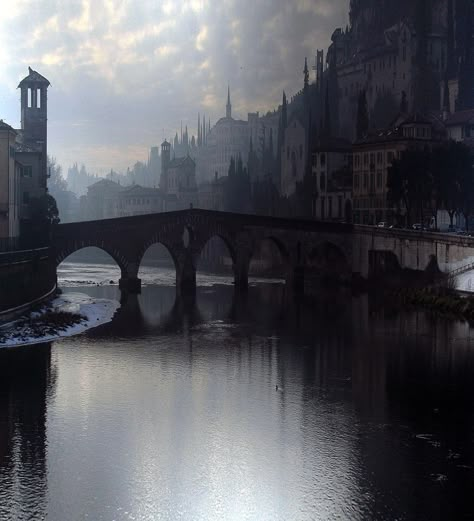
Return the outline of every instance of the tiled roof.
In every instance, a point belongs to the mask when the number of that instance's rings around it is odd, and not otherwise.
[[[36,146],[32,145],[31,145],[19,142],[15,142],[15,151],[18,153],[42,153],[41,146],[34,147]]]
[[[176,158],[170,161],[169,165],[168,163],[168,168],[177,168],[184,165],[185,163],[190,161],[194,164],[193,160],[190,156],[186,156],[181,158]]]
[[[51,83],[43,76],[29,67],[29,72],[28,76],[23,79],[19,84],[17,88],[21,87],[23,83],[29,82],[42,83],[47,85],[48,87]]]
[[[161,196],[162,194],[161,190],[157,188],[143,187],[140,185],[134,185],[128,186],[122,188],[119,195],[122,197],[135,196],[143,196],[148,197]]]
[[[15,129],[6,123],[2,120],[0,118],[0,129],[3,130],[10,130],[16,133]]]
[[[446,123],[447,126],[453,126],[468,123],[474,120],[474,108],[469,110],[460,111],[452,114],[447,118]]]
[[[120,190],[121,186],[117,183],[108,179],[102,179],[93,184],[88,186],[88,190],[92,189],[103,188]]]

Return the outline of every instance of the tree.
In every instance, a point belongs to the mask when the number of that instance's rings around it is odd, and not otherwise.
[[[468,147],[462,143],[450,141],[435,148],[432,153],[432,168],[437,206],[445,208],[449,215],[451,227],[453,224],[454,215],[458,212],[463,214],[466,220],[466,227],[473,208],[474,186],[474,178],[471,153]]]
[[[426,150],[416,149],[411,149],[404,152],[401,158],[394,160],[391,167],[388,170],[387,182],[388,194],[388,199],[394,207],[400,211],[402,205],[406,211],[407,224],[410,224],[412,218],[416,216],[420,223],[423,223],[423,209],[426,204],[430,202],[433,192],[433,178],[431,170],[431,160],[430,152]]]
[[[243,167],[242,157],[238,156],[237,163],[233,157],[231,159],[228,172],[228,177],[225,189],[225,203],[227,211],[240,213],[248,210],[250,205],[250,184],[247,169]]]
[[[31,221],[45,224],[48,226],[59,224],[60,220],[57,206],[55,198],[51,194],[46,194],[37,198],[32,198],[29,205],[30,209],[30,217]]]
[[[47,162],[48,164],[48,172],[49,176],[48,183],[48,189],[50,193],[54,195],[60,192],[64,192],[68,189],[67,182],[62,175],[62,169],[54,157],[48,156]]]

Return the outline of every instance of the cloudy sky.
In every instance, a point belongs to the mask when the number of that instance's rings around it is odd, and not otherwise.
[[[304,57],[308,56],[311,65],[317,48],[327,48],[333,28],[347,24],[348,0],[14,0],[0,14],[0,118],[16,127],[20,124],[19,91],[15,88],[31,67],[50,79],[49,99],[49,150],[65,168],[75,161],[84,163],[91,171],[103,173],[111,168],[122,170],[136,161],[146,159],[149,147],[176,133],[182,121],[195,134],[198,112],[205,113],[214,122],[225,113],[227,84],[230,83],[234,116],[245,118],[248,111],[264,111],[275,108],[280,103],[282,88],[290,95],[301,88]]]

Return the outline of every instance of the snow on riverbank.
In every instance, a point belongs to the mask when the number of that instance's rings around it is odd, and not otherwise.
[[[69,293],[55,299],[38,310],[30,313],[13,322],[5,324],[0,327],[0,348],[48,342],[63,337],[73,336],[95,327],[111,321],[120,304],[117,300],[99,299],[80,293]]]

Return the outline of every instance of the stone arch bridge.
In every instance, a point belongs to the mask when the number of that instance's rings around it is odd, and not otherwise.
[[[297,286],[302,284],[304,273],[312,269],[327,273],[336,273],[338,277],[350,277],[352,253],[352,229],[350,225],[297,220],[192,209],[180,211],[58,225],[54,231],[53,244],[56,267],[69,255],[85,247],[97,247],[108,253],[117,263],[121,271],[120,287],[132,292],[141,289],[138,273],[143,256],[151,245],[159,243],[166,247],[172,257],[176,270],[176,284],[179,291],[189,291],[195,288],[197,263],[200,253],[210,239],[217,236],[222,239],[227,246],[232,263],[235,286],[241,288],[247,288],[249,267],[252,256],[263,240],[270,240],[277,246],[283,261],[286,282]]]
[[[243,289],[247,287],[250,262],[253,254],[263,240],[270,240],[277,246],[283,260],[286,282],[296,288],[302,288],[305,279],[325,275],[348,281],[354,275],[366,278],[395,270],[405,270],[456,273],[474,264],[474,238],[408,230],[392,230],[367,226],[229,213],[195,209],[180,211],[58,225],[54,230],[53,249],[56,266],[72,253],[86,247],[96,247],[105,251],[116,261],[121,271],[120,288],[136,293],[141,289],[138,273],[145,252],[151,245],[159,243],[166,247],[172,257],[176,270],[176,285],[179,293],[195,290],[197,261],[201,252],[209,240],[216,236],[221,238],[227,246],[232,262],[235,286]]]

